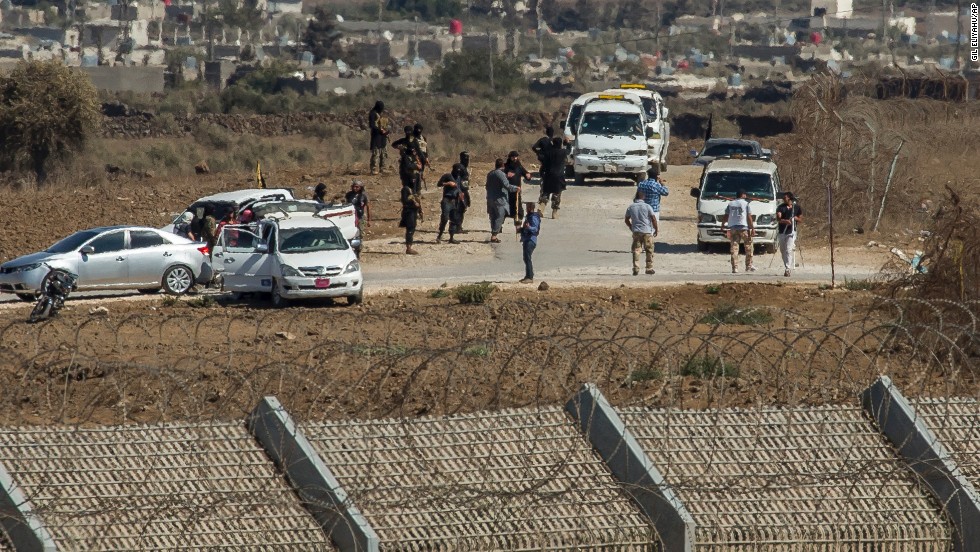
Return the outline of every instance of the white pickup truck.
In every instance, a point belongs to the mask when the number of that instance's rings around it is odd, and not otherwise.
[[[247,293],[268,294],[274,307],[284,307],[293,299],[346,297],[349,304],[359,304],[363,298],[363,277],[355,249],[360,247],[359,239],[346,240],[334,220],[319,214],[296,211],[292,213],[269,213],[260,220],[246,225],[225,225],[213,252],[212,267],[222,278],[224,290],[240,295]]]

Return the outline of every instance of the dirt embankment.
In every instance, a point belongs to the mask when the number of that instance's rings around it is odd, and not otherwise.
[[[355,130],[367,131],[367,113],[293,113],[273,115],[215,114],[199,114],[166,118],[147,113],[133,115],[106,116],[102,128],[102,135],[107,138],[147,138],[190,135],[201,124],[215,125],[236,134],[251,134],[263,136],[282,136],[298,134],[318,134],[318,127],[329,125],[339,125]],[[416,111],[394,111],[390,113],[393,130],[420,121],[433,128],[444,127],[467,126],[492,134],[539,134],[545,126],[558,123],[561,113],[534,112],[492,111],[488,110],[470,111],[458,109],[442,109],[424,112]]]

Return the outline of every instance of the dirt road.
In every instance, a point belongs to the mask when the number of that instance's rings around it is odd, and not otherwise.
[[[635,188],[629,181],[596,181],[586,186],[570,186],[563,196],[559,219],[552,221],[550,209],[546,210],[534,259],[537,280],[594,285],[657,285],[693,282],[768,282],[783,280],[783,269],[778,255],[758,254],[755,262],[758,272],[751,274],[731,274],[727,247],[720,246],[706,253],[696,251],[695,200],[689,194],[689,188],[696,185],[701,169],[691,166],[671,166],[665,175],[671,194],[662,200],[661,233],[656,240],[655,275],[631,277],[630,233],[623,223],[625,210],[631,201]],[[440,284],[487,280],[499,283],[517,282],[523,275],[521,247],[516,235],[505,233],[501,244],[489,244],[489,225],[484,210],[484,197],[481,176],[473,186],[473,206],[467,214],[461,245],[436,244],[437,206],[432,204],[431,217],[416,235],[421,256],[406,257],[401,239],[390,237],[367,241],[364,266],[370,289],[432,287]],[[836,277],[840,283],[844,279],[866,279],[876,274],[888,258],[884,250],[861,247],[846,247],[836,250]],[[807,247],[804,225],[794,281],[830,283],[831,273],[829,248]],[[524,197],[537,200],[539,188],[525,185]]]

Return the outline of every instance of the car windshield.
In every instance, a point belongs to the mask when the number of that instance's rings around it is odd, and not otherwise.
[[[737,154],[746,154],[750,155],[755,153],[755,149],[751,144],[729,143],[710,145],[701,155],[714,157]]]
[[[714,172],[707,174],[701,195],[702,199],[734,199],[739,190],[744,190],[750,199],[762,201],[773,201],[775,198],[770,175],[763,173],[737,172]]]
[[[100,232],[88,230],[75,233],[57,242],[45,250],[47,253],[66,253],[78,250],[84,243],[98,235]]]
[[[602,112],[591,112],[585,114],[581,126],[580,133],[585,134],[607,136],[631,136],[644,134],[641,118],[638,114],[633,114]]]
[[[279,252],[284,253],[300,253],[336,250],[346,250],[348,246],[339,229],[332,227],[325,227],[321,228],[311,228],[281,229],[279,233]]]

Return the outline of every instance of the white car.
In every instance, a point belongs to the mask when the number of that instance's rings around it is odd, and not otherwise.
[[[231,212],[238,212],[255,203],[262,202],[292,200],[293,196],[289,189],[245,189],[215,194],[198,199],[185,209],[184,212],[199,213],[202,219],[204,215],[209,212],[217,221],[221,221]],[[182,213],[177,213],[171,223],[160,229],[174,234],[176,221]]]
[[[621,84],[619,89],[611,89],[603,92],[607,94],[613,94],[617,92],[627,91],[640,97],[645,111],[647,128],[653,133],[647,136],[648,162],[651,166],[659,166],[660,172],[666,172],[670,133],[670,125],[668,121],[669,111],[661,94],[643,84]]]
[[[337,225],[328,218],[307,213],[296,213],[277,217],[270,214],[260,221],[245,225],[225,225],[213,253],[214,268],[222,278],[224,290],[238,294],[253,293],[268,294],[274,306],[286,306],[292,299],[346,297],[349,304],[359,304],[363,298],[363,277],[355,249],[361,240],[347,240]]]
[[[697,247],[699,251],[704,251],[712,244],[728,243],[726,231],[721,225],[728,203],[735,198],[739,190],[746,191],[755,227],[754,245],[762,247],[768,253],[774,253],[776,248],[777,228],[776,210],[779,204],[780,184],[776,164],[766,157],[739,156],[735,158],[727,157],[715,159],[706,166],[702,175],[699,188],[691,188],[691,195],[698,199]]]
[[[51,269],[61,269],[78,275],[77,286],[79,290],[133,289],[149,293],[162,289],[167,293],[176,295],[185,293],[197,283],[204,284],[211,280],[212,272],[207,246],[157,229],[134,226],[111,226],[79,231],[59,241],[43,251],[20,257],[0,265],[0,292],[14,293],[23,300],[33,300]]]

